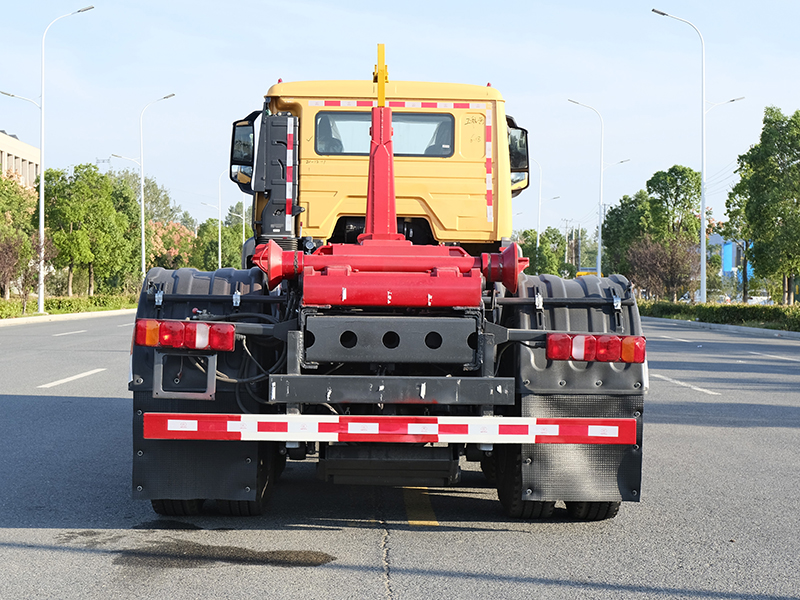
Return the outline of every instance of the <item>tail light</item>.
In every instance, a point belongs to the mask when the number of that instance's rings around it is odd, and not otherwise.
[[[562,360],[633,363],[643,363],[645,359],[645,338],[641,336],[590,335],[557,333],[558,334],[548,334],[546,348],[548,360]]]
[[[136,323],[134,337],[135,345],[154,347],[179,348],[195,350],[233,351],[235,346],[235,325],[228,323],[212,323],[192,321],[158,320],[154,319],[138,319]]]

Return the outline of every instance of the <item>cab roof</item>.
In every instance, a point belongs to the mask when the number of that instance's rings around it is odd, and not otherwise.
[[[386,85],[385,92],[387,100],[443,100],[466,101],[503,101],[502,95],[494,88],[487,86],[430,82],[389,81]],[[367,80],[356,80],[354,81],[311,81],[278,83],[270,87],[266,96],[272,98],[290,98],[294,97],[307,98],[366,99],[377,98],[377,84]]]

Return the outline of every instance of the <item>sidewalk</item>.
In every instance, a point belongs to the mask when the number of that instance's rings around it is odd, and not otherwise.
[[[672,319],[651,317],[646,317],[641,317],[643,323],[668,323],[686,328],[703,329],[732,332],[750,336],[773,337],[789,339],[800,339],[800,332],[785,331],[779,330],[729,325]]]
[[[136,308],[131,309],[126,309],[72,313],[45,315],[15,318],[0,319],[0,327],[29,324],[31,323],[73,320],[110,316],[129,315],[132,317],[136,314]]]

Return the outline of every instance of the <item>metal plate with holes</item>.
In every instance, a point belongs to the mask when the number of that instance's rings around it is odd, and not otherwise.
[[[217,358],[216,354],[206,355],[188,355],[184,353],[165,353],[155,350],[154,355],[154,368],[153,397],[160,398],[192,399],[199,400],[214,400],[216,389],[216,376]],[[195,360],[199,363],[202,369],[198,368]]]
[[[329,316],[309,315],[305,324],[305,360],[309,362],[374,362],[471,364],[475,362],[475,349],[477,345],[477,320],[473,317],[458,318],[448,317],[377,317]]]
[[[458,377],[366,376],[270,375],[270,401],[278,403],[346,403],[433,404],[514,405],[514,379],[506,377]]]

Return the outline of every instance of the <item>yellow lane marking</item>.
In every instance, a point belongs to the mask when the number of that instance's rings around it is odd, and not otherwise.
[[[428,492],[428,488],[404,487],[403,492],[408,524],[414,526],[439,526],[431,504]]]

